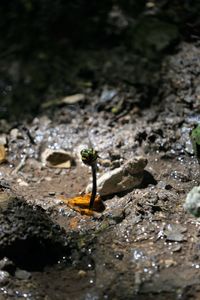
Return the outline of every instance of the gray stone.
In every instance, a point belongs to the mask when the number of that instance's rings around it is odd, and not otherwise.
[[[30,278],[31,277],[31,273],[30,273],[25,270],[19,270],[21,269],[17,270],[15,273],[15,276],[17,279],[26,280]]]
[[[0,271],[0,286],[6,285],[8,283],[10,276],[8,272],[6,271]]]
[[[7,135],[5,134],[1,134],[0,137],[0,144],[5,146],[7,143]]]
[[[128,160],[125,164],[118,168],[111,171],[109,171],[102,175],[97,181],[97,187],[98,193],[102,196],[104,196],[119,193],[125,191],[130,190],[140,185],[143,179],[143,173],[144,169],[147,164],[147,159],[143,157],[135,157],[135,158]],[[92,184],[89,184],[86,189],[86,192],[90,192],[92,188]]]
[[[188,212],[195,216],[196,217],[200,217],[200,186],[195,186],[187,195],[186,200],[184,204],[184,209]]]
[[[182,234],[187,231],[187,229],[181,225],[179,224],[168,224],[164,232],[166,236],[166,240],[168,241],[175,242],[181,242],[186,240],[185,236]]]

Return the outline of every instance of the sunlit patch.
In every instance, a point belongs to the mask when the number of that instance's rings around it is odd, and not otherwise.
[[[93,207],[93,209],[89,209],[90,200],[91,196],[91,193],[86,193],[88,194],[81,195],[71,198],[65,199],[67,198],[62,197],[62,200],[67,206],[83,215],[93,216],[96,213],[104,212],[105,206],[101,199],[99,195],[96,196],[95,199]]]

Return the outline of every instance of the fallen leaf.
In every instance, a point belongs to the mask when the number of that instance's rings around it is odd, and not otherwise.
[[[66,168],[66,169],[70,168],[73,163],[74,163],[74,159],[72,158],[71,154],[63,150],[55,150],[47,149],[42,153],[41,157],[42,163],[47,166],[53,168]]]
[[[63,197],[62,200],[67,206],[78,212],[83,215],[93,216],[95,213],[96,212],[102,212],[105,208],[105,206],[101,199],[99,195],[97,195],[94,202],[93,209],[89,209],[89,205],[90,201],[91,193],[86,194],[82,195],[67,199]]]
[[[75,94],[73,95],[67,96],[63,98],[59,99],[55,99],[48,101],[44,102],[42,105],[43,108],[50,108],[48,107],[64,104],[75,104],[81,101],[85,100],[85,95],[83,94]]]
[[[74,104],[81,101],[85,100],[85,95],[83,94],[75,94],[70,96],[64,97],[61,101],[61,103],[68,104]]]
[[[6,161],[6,150],[4,146],[5,145],[0,144],[0,164]]]

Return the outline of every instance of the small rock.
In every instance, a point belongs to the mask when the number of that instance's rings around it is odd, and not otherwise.
[[[112,209],[112,211],[113,212],[109,213],[108,218],[111,220],[115,221],[116,225],[117,224],[123,221],[125,217],[125,213],[123,208],[118,208],[120,207]]]
[[[79,270],[78,275],[79,278],[83,278],[86,277],[87,273],[87,272],[83,270]]]
[[[166,236],[166,240],[168,241],[175,242],[181,242],[186,240],[186,239],[183,234],[183,233],[187,231],[187,229],[179,224],[168,224],[167,227],[164,232]]]
[[[10,275],[9,274],[7,271],[0,271],[0,286],[3,286],[7,284],[9,280]]]
[[[186,152],[192,155],[194,154],[194,151],[193,146],[190,140],[187,140],[185,143],[185,148]]]
[[[113,161],[110,168],[113,169],[119,168],[120,166],[120,161]]]
[[[49,196],[55,196],[56,194],[56,192],[49,192],[49,194],[48,192]]]
[[[18,279],[25,280],[29,279],[31,277],[31,273],[27,272],[26,270],[22,270],[18,269],[15,273],[15,277]]]
[[[10,189],[10,185],[9,184],[6,180],[2,179],[0,179],[0,188],[6,189]]]
[[[118,168],[111,171],[107,172],[103,175],[97,180],[97,187],[98,193],[102,196],[104,196],[122,192],[125,191],[130,190],[140,185],[143,179],[143,173],[144,169],[147,164],[147,159],[143,157],[137,157],[127,161],[125,164]],[[86,189],[87,193],[91,191],[93,185],[89,184]]]
[[[13,273],[15,269],[15,266],[13,262],[6,257],[4,257],[4,258],[0,260],[0,270],[6,271],[10,273]]]
[[[187,195],[186,200],[184,205],[184,209],[188,212],[195,216],[196,217],[200,217],[200,186],[195,186]]]
[[[167,259],[164,261],[166,268],[168,268],[172,266],[176,266],[177,265],[176,261],[175,261],[172,259]]]
[[[0,144],[5,146],[7,143],[7,138],[6,134],[1,134],[0,137]]]
[[[43,165],[54,168],[70,168],[73,163],[74,163],[74,159],[70,153],[63,150],[57,150],[47,149],[42,153],[41,158],[41,160],[43,164]]]
[[[170,250],[173,252],[177,252],[181,251],[182,247],[182,245],[180,244],[175,245],[177,244],[175,244],[173,245],[172,246]]]
[[[181,182],[187,182],[191,181],[190,175],[188,174],[183,173],[176,171],[172,171],[170,175],[171,175],[172,178]]]
[[[21,186],[28,186],[29,184],[23,180],[19,178],[20,179],[17,179],[18,184]]]
[[[112,100],[117,94],[118,93],[117,90],[106,88],[108,87],[105,87],[101,94],[100,98],[100,102],[107,102]]]
[[[60,175],[60,174],[62,170],[60,169],[56,169],[55,171],[55,175]]]
[[[10,136],[12,140],[15,140],[19,138],[23,138],[22,134],[21,133],[18,128],[13,128],[10,132]]]
[[[45,179],[43,180],[50,182],[48,181],[52,181],[52,178],[48,176],[43,178]]]

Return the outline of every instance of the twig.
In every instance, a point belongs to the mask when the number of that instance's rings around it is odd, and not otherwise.
[[[24,155],[21,160],[19,164],[17,166],[12,172],[12,175],[17,174],[25,165],[25,164],[27,157],[28,156]]]

